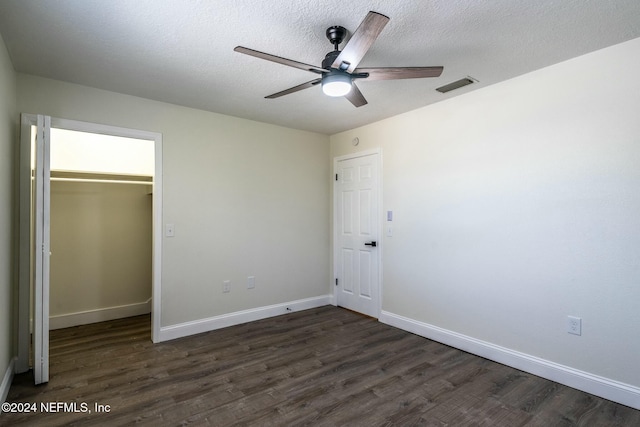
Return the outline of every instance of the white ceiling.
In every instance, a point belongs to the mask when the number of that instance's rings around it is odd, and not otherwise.
[[[288,127],[331,134],[380,120],[627,40],[640,37],[640,0],[348,0],[57,0],[0,0],[0,30],[16,71]],[[356,108],[345,99],[324,97],[319,86],[269,101],[265,96],[316,78],[314,74],[233,52],[233,48],[239,45],[319,66],[325,54],[333,49],[324,34],[327,27],[338,24],[353,32],[370,9],[392,18],[359,66],[445,66],[441,78],[394,81],[358,81],[358,86],[370,104]],[[444,95],[433,89],[469,75],[480,82]]]

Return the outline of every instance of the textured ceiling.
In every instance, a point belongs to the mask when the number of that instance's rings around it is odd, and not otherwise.
[[[0,0],[0,30],[16,71],[288,127],[332,134],[383,119],[630,39],[640,37],[640,0],[430,0],[349,0],[294,0],[290,1],[206,0]],[[359,66],[445,66],[441,78],[397,81],[358,81],[358,86],[370,104],[355,109],[346,99],[324,97],[319,86],[272,100],[263,97],[315,78],[313,74],[237,53],[232,48],[239,45],[319,66],[325,54],[333,48],[325,37],[326,27],[340,25],[353,32],[370,9],[392,18]],[[443,95],[433,89],[469,75],[479,83]]]

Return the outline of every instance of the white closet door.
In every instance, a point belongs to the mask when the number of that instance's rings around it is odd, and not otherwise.
[[[336,203],[336,233],[337,300],[339,306],[377,318],[380,310],[379,281],[379,241],[378,237],[379,223],[378,195],[379,181],[379,154],[375,153],[367,155],[339,160],[337,164]]]
[[[50,132],[51,119],[49,116],[37,115],[37,133],[35,139],[35,160],[33,168],[33,206],[32,217],[34,234],[32,242],[34,258],[33,267],[34,301],[33,314],[34,318],[33,343],[34,358],[33,363],[35,384],[47,383],[49,379],[49,271],[50,249]]]

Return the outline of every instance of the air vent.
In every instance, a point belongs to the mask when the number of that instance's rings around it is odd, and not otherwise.
[[[441,93],[445,93],[465,86],[476,82],[477,81],[469,77],[467,77],[440,87],[435,89]]]

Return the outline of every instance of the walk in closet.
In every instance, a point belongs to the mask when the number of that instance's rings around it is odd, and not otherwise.
[[[153,142],[64,130],[53,129],[51,139],[51,246],[50,269],[50,329],[55,329],[151,312],[152,274],[152,222]]]

